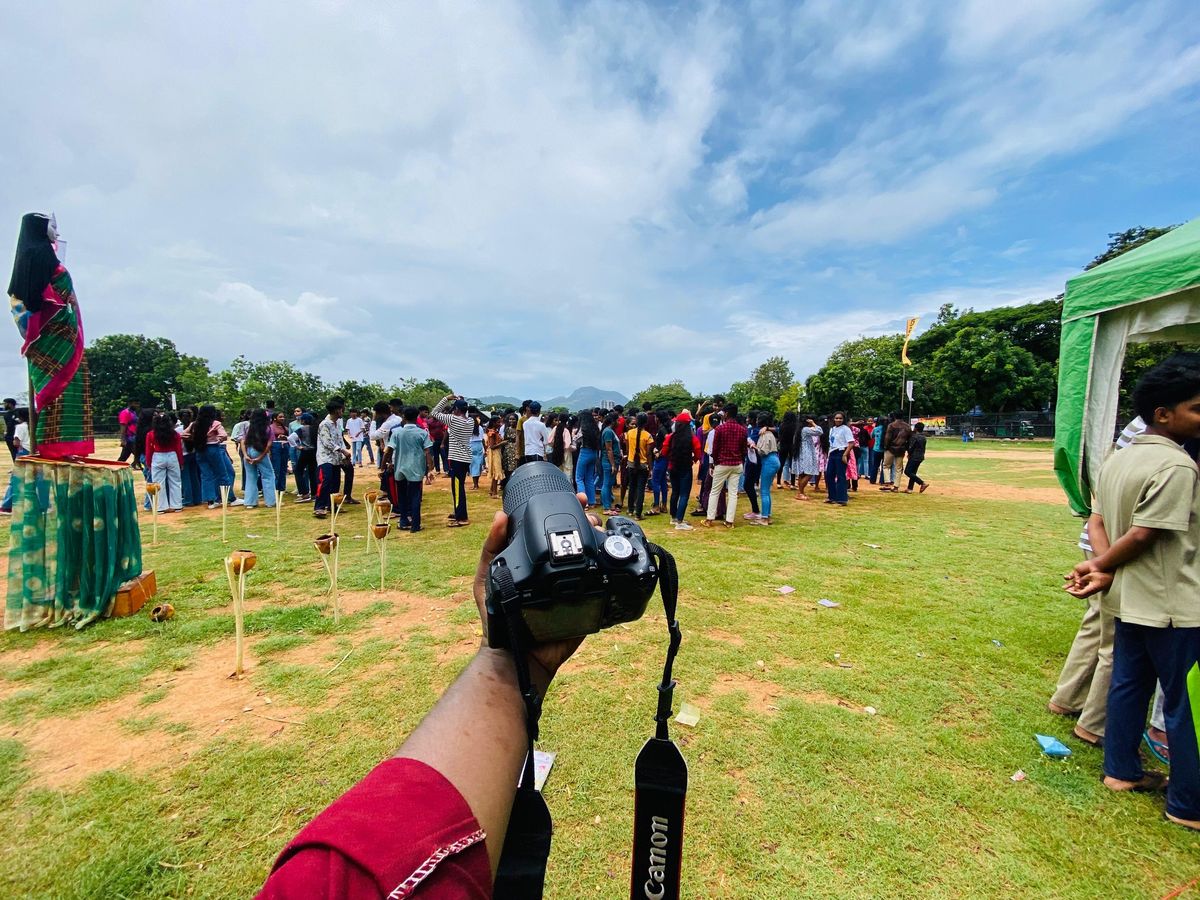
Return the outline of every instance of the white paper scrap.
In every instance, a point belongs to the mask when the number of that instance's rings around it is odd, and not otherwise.
[[[675,719],[676,722],[687,727],[695,727],[698,723],[700,716],[700,711],[698,707],[688,703],[683,703]]]

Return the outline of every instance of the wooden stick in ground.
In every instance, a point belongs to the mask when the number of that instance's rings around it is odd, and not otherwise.
[[[281,514],[284,492],[276,490],[276,536],[278,540],[280,536]]]
[[[364,497],[364,506],[366,518],[366,528],[367,546],[369,550],[373,541],[375,541],[373,530],[374,518],[373,514],[375,505],[375,498],[370,496],[369,491]]]
[[[340,541],[335,532],[333,547],[332,574],[333,598],[334,623],[338,624],[340,620],[340,600],[338,592],[338,565]]]
[[[235,674],[240,678],[243,673],[244,643],[244,604],[246,567],[243,559],[238,579],[238,587],[234,602],[235,628],[236,660]]]
[[[386,549],[387,543],[386,538],[377,540],[380,560],[380,592],[384,592],[386,559]]]
[[[227,518],[229,502],[229,496],[233,490],[233,485],[218,487],[222,498],[222,543],[227,542]]]

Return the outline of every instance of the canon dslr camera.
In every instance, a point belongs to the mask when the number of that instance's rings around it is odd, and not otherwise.
[[[591,524],[567,476],[551,463],[540,461],[522,465],[512,474],[504,492],[503,508],[509,517],[508,546],[491,563],[486,597],[488,641],[493,648],[511,648],[508,619],[501,607],[501,598],[514,592],[520,612],[518,640],[521,646],[585,636],[613,625],[641,618],[660,576],[648,549],[645,534],[633,520],[617,516],[608,518],[603,534]],[[512,590],[506,587],[510,575]]]

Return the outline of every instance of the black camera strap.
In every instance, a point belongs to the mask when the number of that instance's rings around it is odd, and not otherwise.
[[[630,897],[652,900],[678,900],[680,889],[684,811],[688,777],[686,762],[678,748],[670,739],[668,731],[675,682],[672,677],[672,669],[681,641],[681,631],[676,617],[679,576],[671,553],[650,542],[648,549],[659,569],[659,582],[670,639],[661,683],[658,687],[655,736],[647,741],[638,755],[635,765],[635,795],[634,836],[631,865]]]
[[[520,615],[519,597],[510,571],[501,559],[494,572],[494,584],[507,625],[520,691],[525,705],[528,745],[520,782],[515,794],[492,895],[517,900],[538,900],[543,896],[545,871],[551,846],[552,824],[550,812],[542,794],[535,787],[534,760],[534,743],[538,736],[542,701],[532,683],[526,654],[525,627]]]

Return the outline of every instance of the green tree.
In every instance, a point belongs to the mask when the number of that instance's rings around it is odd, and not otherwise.
[[[767,359],[752,372],[750,380],[753,386],[753,393],[757,396],[772,398],[772,405],[766,408],[773,408],[773,402],[778,400],[782,395],[795,381],[795,376],[787,360],[778,356]]]
[[[439,401],[452,391],[451,387],[443,381],[436,379],[428,379],[421,381],[411,377],[404,379],[392,389],[395,395],[403,399],[406,404],[417,406],[426,405],[431,408]]]
[[[370,382],[366,383],[348,379],[335,384],[330,387],[330,393],[344,397],[349,408],[359,409],[372,407],[377,401],[390,399],[391,395],[388,390],[380,383]]]
[[[118,334],[99,338],[86,350],[91,379],[94,419],[97,424],[110,424],[129,400],[136,400],[144,406],[169,405],[171,393],[176,394],[179,403],[184,404],[197,394],[204,396],[211,392],[213,384],[206,360],[180,353],[173,342],[165,338],[149,338],[142,335]]]
[[[777,420],[782,418],[786,412],[798,412],[807,404],[807,396],[804,386],[798,382],[793,382],[780,396],[775,405],[775,413]]]
[[[929,365],[935,401],[947,412],[962,413],[977,405],[990,412],[1043,408],[1049,402],[1054,386],[1054,367],[1013,342],[1007,335],[980,327],[965,327],[935,353]]]
[[[274,361],[254,363],[239,355],[228,367],[216,375],[213,402],[228,414],[233,414],[242,409],[265,405],[266,400],[274,400],[278,409],[298,406],[307,409],[322,410],[332,392],[318,375],[300,370],[290,363]]]
[[[1164,227],[1152,227],[1136,226],[1123,232],[1110,233],[1108,245],[1105,251],[1096,257],[1086,266],[1085,270],[1091,269],[1165,234],[1177,227],[1177,224]]]
[[[653,384],[633,395],[629,404],[631,408],[640,410],[645,402],[651,403],[654,409],[666,408],[677,411],[687,408],[695,409],[697,402],[696,398],[685,386],[681,380],[674,380],[665,385],[659,384]]]
[[[820,414],[841,410],[853,415],[883,413],[898,408],[902,375],[900,358],[903,336],[896,334],[847,341],[837,347],[822,368],[805,382],[805,390],[810,411]]]

